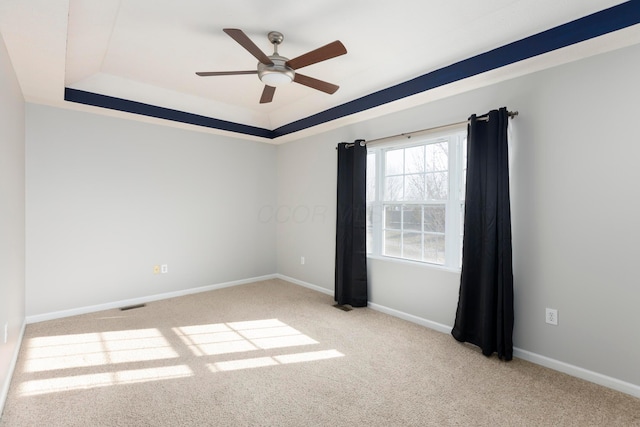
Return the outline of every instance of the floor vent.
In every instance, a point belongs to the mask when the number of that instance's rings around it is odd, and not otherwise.
[[[336,304],[332,306],[336,308],[337,308],[343,311],[345,311],[347,312],[352,310],[352,307],[345,305]]]
[[[132,305],[119,308],[121,309],[119,310],[124,311],[134,309],[141,308],[146,306],[146,304],[135,304],[137,305]]]

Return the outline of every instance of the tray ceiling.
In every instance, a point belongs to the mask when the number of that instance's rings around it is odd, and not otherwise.
[[[480,85],[640,41],[639,19],[640,3],[604,0],[536,1],[490,0],[481,2],[404,0],[400,2],[366,1],[274,1],[250,0],[220,3],[207,0],[183,0],[179,2],[159,2],[155,0],[0,0],[0,29],[27,101],[67,107],[122,114],[134,119],[149,120],[274,142],[279,142],[379,114],[383,114]],[[273,53],[266,34],[273,29],[285,34],[278,53],[290,59],[338,39],[346,46],[348,54],[304,68],[303,73],[341,86],[333,96],[293,83],[277,89],[272,103],[258,103],[264,86],[255,75],[198,77],[196,71],[255,70],[257,60],[224,32],[222,28],[241,28],[265,54]],[[582,18],[582,24],[568,25]],[[558,49],[572,49],[559,54]]]

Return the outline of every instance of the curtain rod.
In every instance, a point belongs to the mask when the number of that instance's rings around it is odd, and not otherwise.
[[[459,126],[463,124],[468,124],[469,120],[448,124],[420,130],[377,139],[366,141],[362,140],[360,143],[361,146],[366,146],[367,144],[378,143],[389,141],[401,138],[410,138],[417,135],[424,133],[447,128],[450,127]],[[481,116],[477,116],[476,120],[485,121],[489,121],[489,114]],[[508,117],[513,118],[519,114],[518,111],[508,111]],[[353,147],[355,143],[351,143],[346,145],[347,148]]]

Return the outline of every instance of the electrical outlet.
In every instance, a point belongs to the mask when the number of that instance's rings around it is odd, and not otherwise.
[[[160,272],[160,267],[159,265],[155,265],[153,268],[153,273],[155,274],[159,274]]]
[[[161,264],[161,273],[164,274],[168,273],[168,266],[167,264],[163,264],[162,266]]]
[[[301,266],[302,265],[306,264],[305,263],[305,258],[303,255],[300,259]]]
[[[545,319],[546,323],[553,325],[558,325],[558,313],[557,309],[546,308],[546,312]]]

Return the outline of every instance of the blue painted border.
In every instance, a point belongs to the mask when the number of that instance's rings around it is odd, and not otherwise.
[[[640,23],[640,0],[632,0],[626,2],[478,55],[407,81],[285,125],[273,130],[264,129],[179,111],[69,88],[65,88],[65,100],[170,120],[272,139],[366,110],[460,80],[581,42]]]
[[[232,122],[166,108],[99,94],[70,88],[65,88],[65,92],[64,99],[67,101],[106,108],[120,111],[127,112],[205,127],[267,138],[273,138],[273,131],[262,128],[240,124]]]

